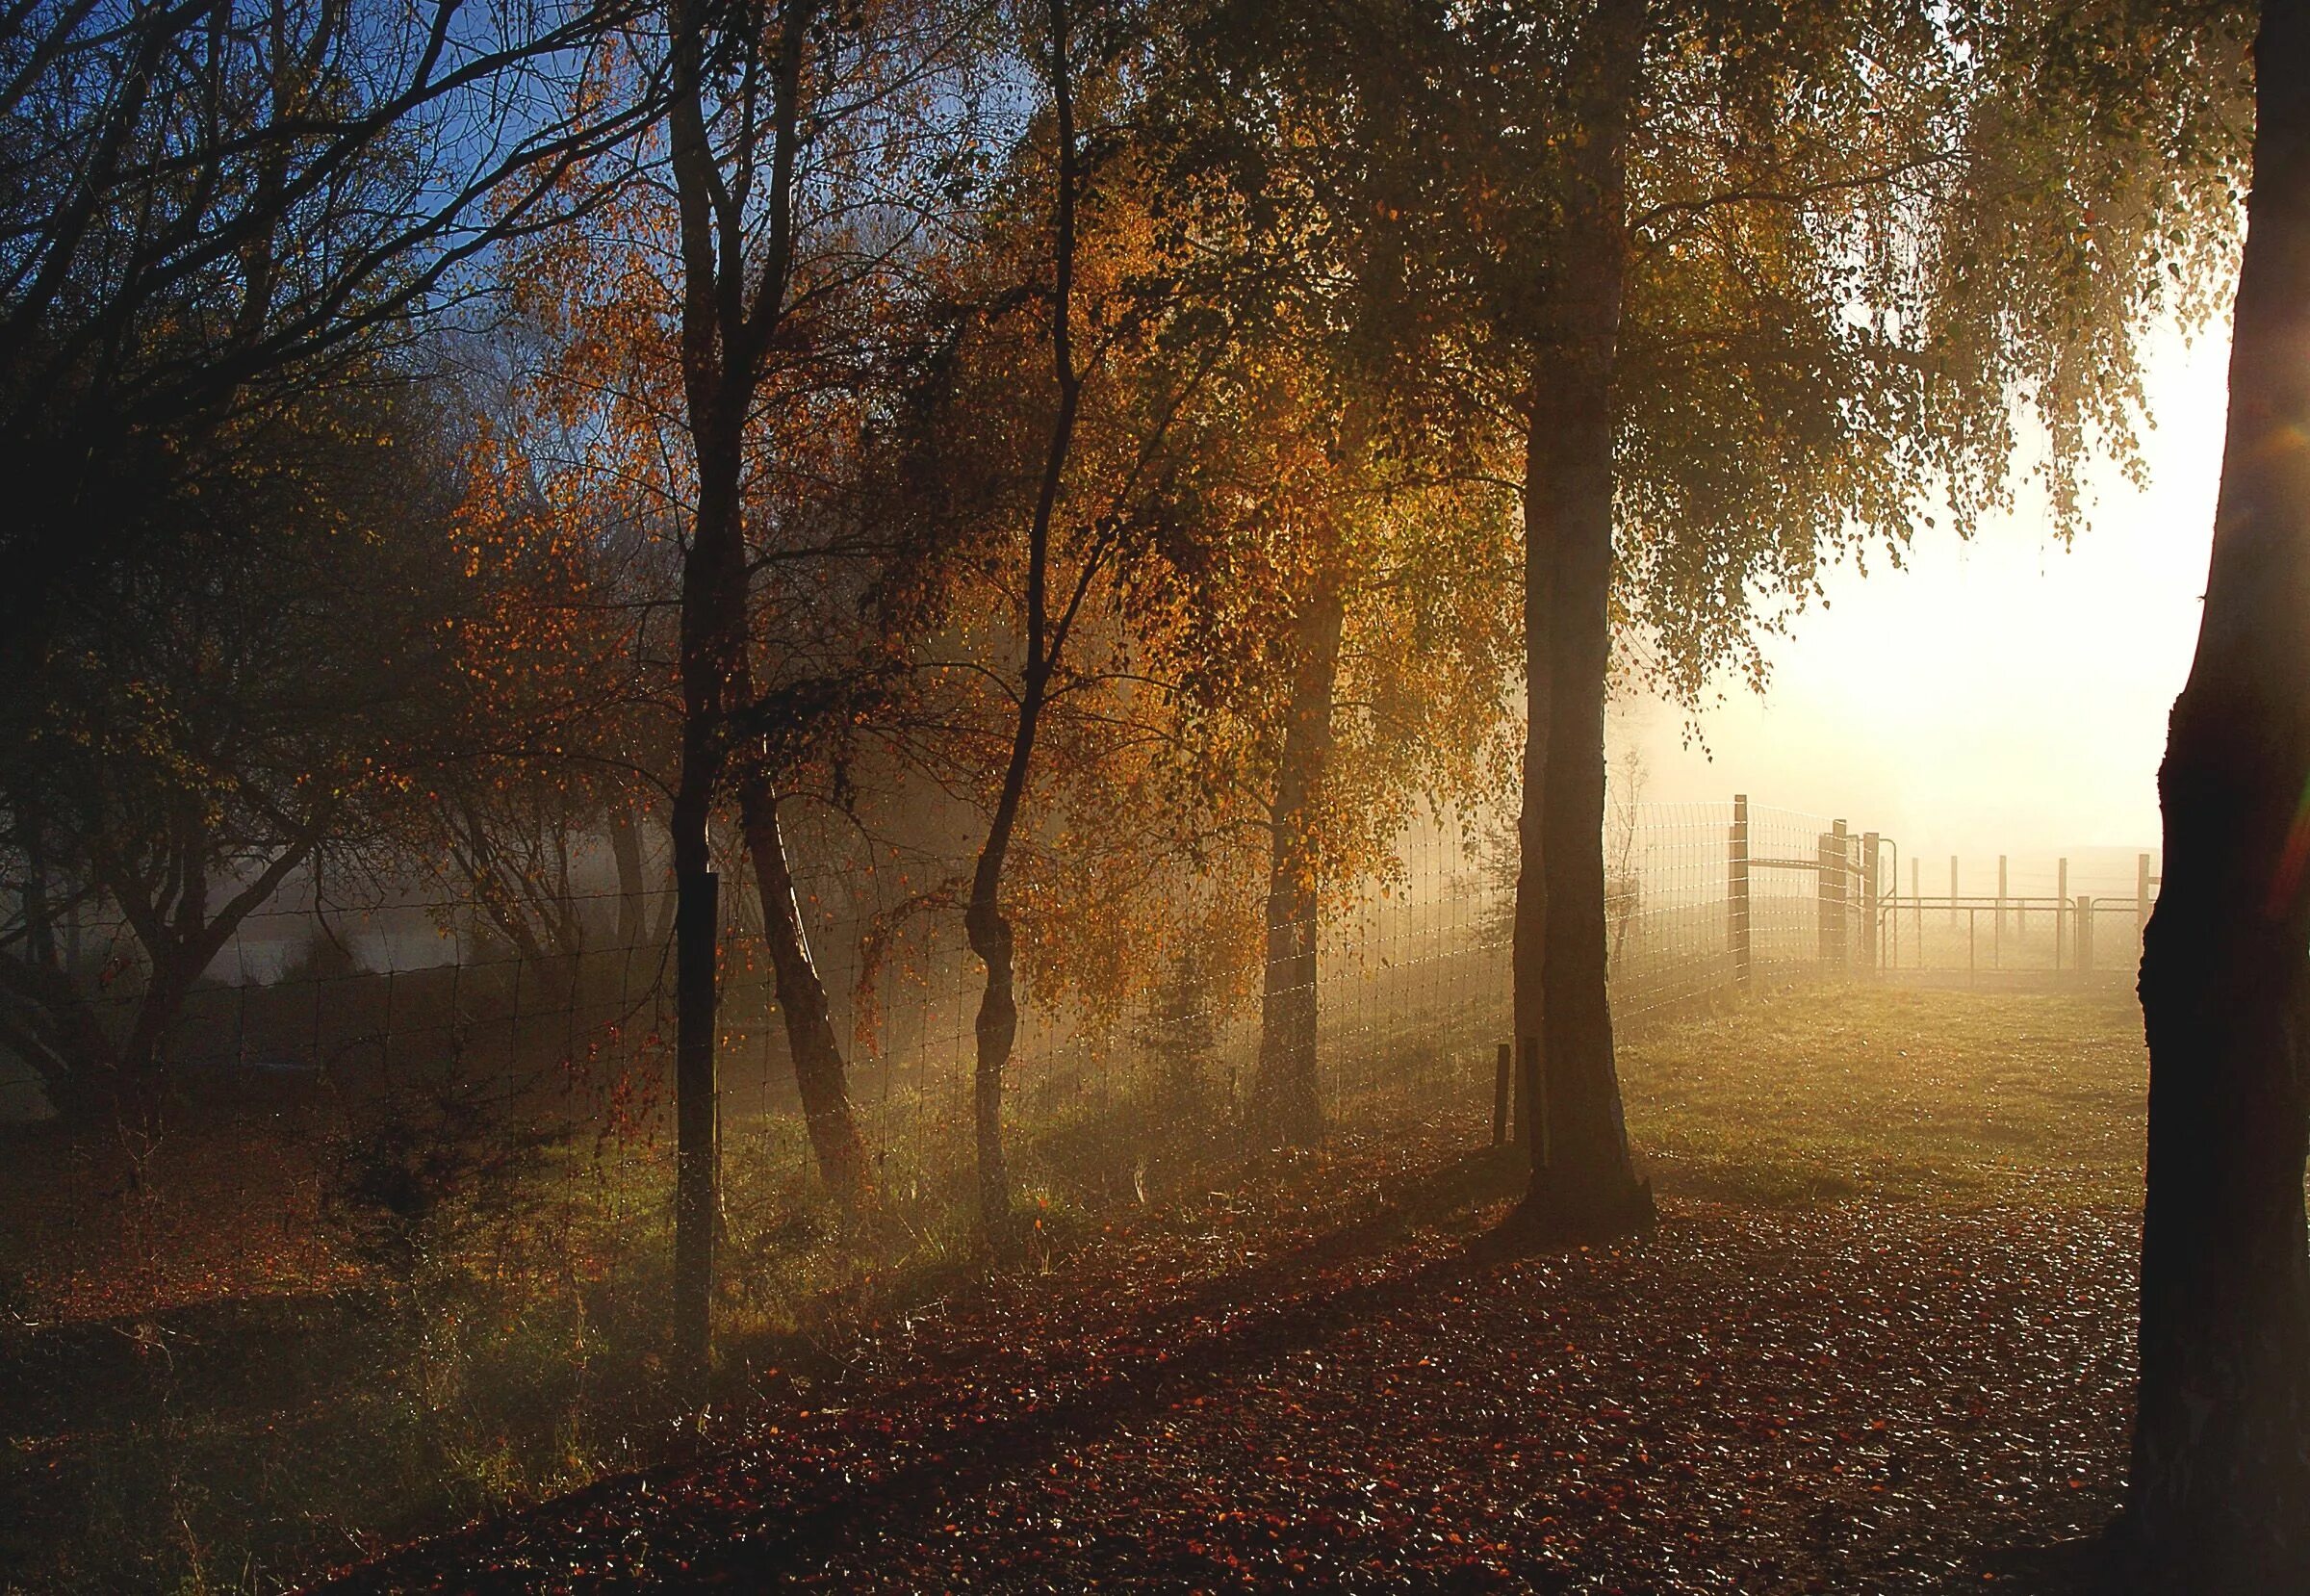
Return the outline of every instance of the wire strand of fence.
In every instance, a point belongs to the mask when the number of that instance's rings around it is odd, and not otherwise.
[[[563,891],[530,910],[478,894],[441,893],[263,909],[242,920],[213,964],[179,998],[157,1053],[174,1088],[224,1114],[314,1116],[323,1152],[514,1125],[570,1192],[569,1211],[629,1223],[651,1214],[670,1160],[673,894],[656,887]],[[1182,1179],[1261,1134],[1257,1099],[1269,1074],[1297,1061],[1332,1134],[1423,1118],[1483,1138],[1491,1120],[1496,1051],[1511,1039],[1514,872],[1475,826],[1438,823],[1407,836],[1389,876],[1330,893],[1319,917],[1255,931],[1252,952],[1202,939],[1193,919],[1113,956],[1140,962],[1105,999],[1038,990],[1030,963],[1006,1106],[1024,1178],[1066,1159],[1127,1186],[1163,1173]],[[1883,838],[1816,813],[1737,802],[1613,805],[1604,835],[1608,985],[1614,1024],[1626,1035],[1737,991],[1872,971],[1902,975],[2119,968],[2146,918],[2155,873],[2143,855],[2125,891],[2042,891],[2039,866],[2003,870],[2001,893],[1925,895],[1928,868]],[[851,1104],[880,1187],[912,1203],[958,1197],[972,1166],[978,969],[951,914],[919,917],[891,949],[869,956],[863,929],[908,892],[869,858],[798,870],[796,886],[848,1068]],[[810,1165],[758,909],[743,888],[723,894],[718,1025],[725,1161],[777,1176],[727,1185],[724,1222],[739,1239],[774,1224]],[[157,986],[126,920],[82,908],[64,930],[70,978],[100,1028],[127,1036]],[[1307,1016],[1305,1036],[1279,1046],[1278,1016]],[[1266,958],[1260,947],[1313,947],[1314,960]]]

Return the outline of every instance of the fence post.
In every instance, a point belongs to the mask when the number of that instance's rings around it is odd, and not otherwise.
[[[2058,862],[2056,901],[2054,910],[2055,931],[2054,968],[2058,973],[2064,966],[2069,906],[2067,890],[2068,862],[2065,857]]]
[[[2094,955],[2093,942],[2093,899],[2089,895],[2081,895],[2075,900],[2077,970],[2082,974],[2091,972],[2093,967]]]
[[[1751,916],[1750,831],[1747,794],[1735,794],[1728,846],[1728,943],[1735,985],[1744,996],[1753,990],[1753,953]]]
[[[2150,855],[2146,852],[2137,855],[2137,892],[2136,896],[2137,915],[2136,927],[2138,944],[2143,938],[2151,908],[2150,895]]]
[[[1551,1132],[1545,1075],[1540,1064],[1540,1038],[1527,1036],[1522,1039],[1521,1074],[1523,1091],[1530,1106],[1527,1123],[1534,1168],[1545,1169],[1551,1166]]]
[[[1820,965],[1833,970],[1842,968],[1847,964],[1848,939],[1845,921],[1846,877],[1848,843],[1845,821],[1834,821],[1834,830],[1819,835],[1816,849],[1817,954]]]
[[[1512,1045],[1504,1042],[1498,1044],[1492,1129],[1492,1146],[1499,1146],[1508,1140]]]
[[[1863,834],[1861,840],[1860,894],[1860,931],[1861,962],[1863,972],[1872,977],[1877,973],[1879,965],[1879,834],[1872,831]]]

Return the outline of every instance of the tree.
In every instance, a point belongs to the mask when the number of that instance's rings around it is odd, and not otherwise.
[[[1346,891],[1393,868],[1398,841],[1421,806],[1481,802],[1502,790],[1505,769],[1514,540],[1508,499],[1494,482],[1450,478],[1369,425],[1376,407],[1305,326],[1266,324],[1214,378],[1196,441],[1183,451],[1195,463],[1197,495],[1169,561],[1182,591],[1175,627],[1148,640],[1154,662],[1187,701],[1182,812],[1208,811],[1213,829],[1239,828],[1263,845],[1243,866],[1264,873],[1261,1024],[1250,1109],[1260,1134],[1286,1145],[1311,1145],[1322,1135],[1318,1062],[1321,927]]]
[[[1541,1040],[1548,1110],[1527,1214],[1552,1229],[1594,1233],[1644,1223],[1651,1210],[1623,1128],[1605,982],[1603,717],[1615,610],[1658,641],[1662,684],[1689,698],[1723,665],[1758,668],[1757,636],[1812,590],[1821,560],[1872,545],[1899,551],[1922,506],[1945,501],[1962,531],[2011,495],[2019,402],[2050,443],[2039,471],[2063,527],[2078,525],[2077,471],[2097,445],[2129,456],[2140,396],[2135,337],[2150,320],[2197,305],[2220,253],[2227,143],[2225,45],[2198,17],[2055,3],[1954,11],[1903,1],[1822,11],[1578,0],[1558,6],[1279,8],[1245,21],[1249,97],[1311,105],[1290,161],[1261,172],[1263,204],[1348,261],[1389,348],[1518,436],[1522,450],[1527,712],[1515,957],[1517,1033]]]
[[[80,909],[122,917],[140,957],[115,991],[97,992],[28,914],[9,931],[0,968],[9,1033],[66,1102],[107,1097],[132,1115],[146,1105],[188,994],[246,919],[291,877],[328,857],[352,858],[405,842],[414,833],[415,796],[437,758],[433,721],[455,716],[453,627],[468,599],[438,533],[458,495],[456,462],[434,391],[377,373],[365,393],[335,395],[235,431],[235,473],[151,513],[230,527],[189,526],[167,541],[200,554],[116,567],[100,599],[51,619],[48,691],[9,718],[0,783],[13,851],[52,913],[60,888]]]
[[[26,681],[48,616],[147,543],[184,530],[151,509],[208,468],[236,426],[274,406],[293,405],[332,373],[349,376],[460,285],[460,270],[509,239],[555,224],[571,213],[567,174],[649,116],[649,98],[607,105],[591,92],[600,45],[632,16],[630,7],[579,0],[479,17],[454,0],[404,9],[333,0],[219,0],[117,8],[78,0],[37,0],[10,11],[0,36],[0,467],[17,486],[0,554],[11,575],[0,615],[10,679]]]
[[[758,451],[801,448],[810,407],[796,401],[772,444],[757,427],[766,378],[785,365],[807,372],[835,308],[870,296],[915,248],[926,212],[892,203],[892,194],[934,169],[941,109],[969,109],[949,72],[969,37],[968,12],[905,4],[844,10],[790,0],[762,13],[728,13],[693,0],[679,0],[669,9],[669,83],[665,159],[676,200],[676,345],[692,508],[680,574],[679,668],[682,701],[680,767],[670,818],[677,877],[678,1065],[677,1341],[685,1362],[704,1368],[715,1201],[714,968],[716,896],[706,827],[726,780],[735,792],[742,835],[756,873],[771,963],[811,1142],[830,1186],[853,1207],[864,1199],[870,1175],[823,986],[804,932],[779,813],[781,768],[818,731],[846,718],[840,684],[803,679],[758,687],[751,604],[758,564],[749,539],[749,490],[762,471]]]
[[[423,322],[467,284],[462,270],[503,243],[569,217],[572,167],[626,137],[647,110],[595,98],[591,66],[629,11],[580,3],[476,16],[453,0],[414,10],[297,0],[107,7],[82,0],[34,0],[0,22],[0,462],[14,495],[0,532],[0,722],[10,753],[11,820],[38,903],[61,847],[82,850],[72,891],[102,895],[133,920],[151,968],[126,1060],[142,1063],[158,1048],[176,999],[244,915],[378,795],[371,758],[395,741],[393,706],[365,695],[438,656],[423,621],[369,683],[350,679],[306,623],[345,618],[343,582],[361,570],[377,579],[379,615],[409,618],[408,513],[451,477],[445,451],[421,461],[411,451],[447,434],[414,381]],[[24,965],[57,1003],[44,909],[28,916]],[[68,1045],[83,1065],[114,1057],[102,1032],[78,1026]],[[370,470],[409,469],[406,504],[382,502]],[[261,615],[266,582],[283,595],[272,636]],[[367,704],[374,735],[345,720],[346,704]]]
[[[1074,580],[1052,600],[1052,542],[1074,449],[1085,374],[1075,343],[1078,207],[1082,199],[1083,157],[1076,122],[1077,40],[1069,0],[1048,0],[1046,16],[1035,24],[1040,37],[1030,46],[1050,102],[1048,337],[1053,399],[1040,475],[1024,528],[1026,569],[1020,614],[1024,647],[1013,730],[983,842],[972,870],[963,922],[970,946],[986,967],[985,989],[975,1021],[974,1112],[981,1229],[989,1246],[1001,1250],[1011,1245],[1011,1187],[1002,1128],[1003,1073],[1015,1040],[1017,1021],[1013,929],[1003,904],[1004,874],[1026,791],[1039,733],[1072,631],[1101,567],[1104,551],[1095,546],[1082,553]]]
[[[1436,301],[1396,292],[1388,263],[1393,242],[1369,223],[1390,208],[1372,174],[1428,155],[1391,144],[1384,119],[1359,114],[1353,94],[1329,94],[1347,13],[1332,7],[1305,27],[1287,9],[1197,8],[1149,94],[1148,142],[1162,158],[1157,215],[1170,252],[1194,263],[1192,293],[1224,319],[1233,342],[1194,417],[1196,503],[1168,560],[1182,588],[1179,622],[1156,652],[1187,703],[1189,805],[1218,806],[1217,825],[1259,837],[1266,946],[1258,1062],[1249,1106],[1264,1136],[1304,1146],[1322,1135],[1318,1046],[1321,924],[1347,890],[1395,867],[1395,846],[1417,808],[1491,801],[1502,791],[1509,708],[1503,670],[1513,650],[1513,502],[1496,466],[1502,440],[1498,424],[1441,373],[1454,364],[1426,325]],[[1403,59],[1366,36],[1357,43],[1379,59]]]
[[[642,814],[665,786],[667,728],[654,661],[667,653],[660,606],[661,562],[628,496],[602,493],[589,475],[561,468],[590,445],[540,425],[539,408],[518,380],[467,399],[482,419],[464,452],[465,494],[450,520],[449,534],[470,589],[453,628],[458,689],[432,734],[439,750],[427,785],[444,870],[498,934],[552,979],[575,980],[583,955],[605,942],[630,959],[663,945],[670,910],[645,875]],[[579,878],[605,842],[618,886],[615,923],[601,924]]]
[[[2310,1242],[2304,1234],[2305,1022],[2310,1019],[2310,816],[2301,798],[2310,770],[2310,373],[2300,353],[2310,343],[2310,8],[2276,0],[2263,6],[2254,53],[2257,114],[2246,242],[2236,293],[2222,470],[2200,633],[2189,678],[2173,708],[2161,778],[2165,881],[2145,937],[2139,987],[2150,1053],[2148,1164],[2142,1248],[2139,1394],[2123,1534],[2143,1587],[2222,1593],[2301,1588],[2310,1578]]]

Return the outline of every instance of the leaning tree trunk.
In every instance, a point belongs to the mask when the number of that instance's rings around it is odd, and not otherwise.
[[[1527,682],[1530,719],[1548,723],[1527,737],[1523,837],[1538,840],[1538,870],[1527,860],[1518,884],[1516,1012],[1520,1028],[1536,1023],[1542,1060],[1542,1101],[1527,1119],[1534,1152],[1526,1215],[1551,1229],[1584,1235],[1613,1234],[1650,1224],[1651,1189],[1634,1174],[1623,1120],[1606,989],[1604,733],[1613,561],[1614,378],[1627,268],[1625,155],[1644,32],[1644,0],[1598,0],[1574,64],[1573,104],[1587,135],[1573,158],[1570,198],[1547,293],[1539,379],[1533,382],[1526,494],[1527,664],[1546,668]],[[1537,1001],[1527,986],[1538,965]]]
[[[847,1209],[858,1210],[869,1196],[870,1174],[866,1151],[848,1098],[845,1063],[832,1022],[826,990],[810,953],[785,853],[774,791],[757,772],[741,784],[739,795],[746,839],[755,869],[762,907],[765,940],[812,1153],[829,1187]]]
[[[1310,1146],[1322,1139],[1322,1123],[1317,1072],[1319,887],[1318,811],[1325,767],[1333,747],[1333,706],[1345,613],[1345,595],[1335,574],[1325,574],[1298,621],[1295,667],[1270,816],[1270,878],[1266,906],[1266,957],[1261,1031],[1254,1086],[1255,1121],[1264,1133],[1286,1146]]]
[[[2236,301],[2223,469],[2196,657],[2172,713],[2160,783],[2165,844],[2163,889],[2145,935],[2140,988],[2151,1060],[2147,1182],[2143,1234],[2138,1410],[2124,1532],[2149,1588],[2205,1593],[2310,1588],[2310,1269],[2303,1198],[2310,1002],[2304,862],[2310,858],[2310,9],[2296,0],[2270,0],[2256,44],[2258,119],[2246,242]]]

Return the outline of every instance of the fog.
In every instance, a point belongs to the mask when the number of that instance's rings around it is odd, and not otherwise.
[[[1826,595],[1766,646],[1773,675],[1763,695],[1729,682],[1695,720],[1661,703],[1624,707],[1616,766],[1635,757],[1646,802],[1720,800],[1736,791],[1767,803],[1838,816],[1896,837],[1905,855],[1925,860],[1926,891],[1946,891],[1947,855],[1964,856],[1966,891],[1987,890],[1999,853],[2040,873],[2052,860],[2155,850],[2159,833],[2155,780],[2169,708],[2185,677],[2194,642],[2220,461],[2227,333],[2220,327],[2191,343],[2172,331],[2159,338],[2148,390],[2155,427],[2143,436],[2149,482],[2139,490],[2110,462],[2096,468],[2089,531],[2065,548],[2040,496],[2024,488],[2012,514],[1990,521],[1968,542],[1947,528],[1920,528],[1899,570],[1872,557],[1865,573],[1848,562],[1826,577]]]

